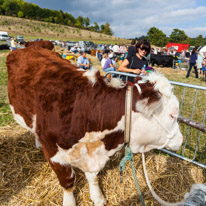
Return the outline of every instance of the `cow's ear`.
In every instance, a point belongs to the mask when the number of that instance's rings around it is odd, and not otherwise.
[[[162,101],[161,96],[159,92],[154,92],[156,93],[150,96],[147,96],[138,100],[136,104],[136,110],[146,116],[149,117],[155,112],[161,111],[162,109]],[[141,94],[144,95],[144,94],[145,93]],[[141,97],[143,97],[142,95]]]

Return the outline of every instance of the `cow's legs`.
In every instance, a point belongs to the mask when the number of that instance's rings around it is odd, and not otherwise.
[[[97,174],[96,172],[93,173],[85,172],[85,175],[89,183],[90,191],[91,200],[93,201],[95,206],[102,206],[106,205],[106,202],[99,186]]]
[[[52,168],[56,174],[59,180],[60,184],[64,189],[63,206],[76,206],[75,197],[74,199],[73,191],[75,179],[75,174],[72,168],[70,167],[66,167],[61,165],[57,163],[52,163],[50,160],[49,162]]]
[[[63,204],[63,206],[76,206],[76,204],[75,199],[73,194],[73,190],[68,190],[64,189]]]
[[[38,138],[37,134],[33,134],[35,135],[35,142],[36,148],[40,148],[38,149],[42,148],[42,146],[39,140],[39,136]]]

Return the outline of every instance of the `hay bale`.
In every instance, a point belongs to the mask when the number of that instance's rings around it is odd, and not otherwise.
[[[54,173],[44,158],[42,151],[36,148],[33,135],[25,130],[18,126],[9,126],[0,129],[0,174],[2,178],[0,180],[0,206],[21,206],[36,205],[34,206],[62,205],[63,192]],[[164,154],[156,154],[150,151],[146,156],[146,164],[150,180],[154,189],[161,198],[168,201],[175,202],[183,199],[185,193],[189,191],[192,184],[205,182],[205,177],[202,169],[184,161]],[[123,176],[123,183],[120,185],[120,178],[118,166],[123,153],[121,152],[115,155],[107,164],[105,168],[99,173],[100,182],[100,186],[110,206],[121,205],[121,206],[136,205],[141,205],[140,199],[133,180],[131,165],[127,163]],[[83,173],[79,170],[75,169],[77,175],[76,188],[74,193],[78,206],[87,206],[94,205],[90,199],[89,187]],[[146,205],[159,205],[153,198],[146,184],[143,173],[141,155],[139,154],[134,156],[134,163],[138,179],[145,201]]]

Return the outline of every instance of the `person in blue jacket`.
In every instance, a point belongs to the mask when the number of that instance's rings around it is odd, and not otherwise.
[[[197,78],[198,78],[197,63],[197,47],[196,47],[192,50],[189,63],[189,69],[186,76],[187,79],[190,75],[190,73],[193,66],[195,71],[196,77]]]

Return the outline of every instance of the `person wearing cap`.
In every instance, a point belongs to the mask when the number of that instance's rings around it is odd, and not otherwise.
[[[114,56],[113,53],[110,53],[108,56],[108,58],[104,65],[103,70],[105,72],[112,71],[116,71],[116,69],[114,65],[113,64],[112,60]]]
[[[80,54],[82,55],[78,57],[77,62],[77,66],[86,70],[91,68],[90,62],[89,61],[86,56],[86,52],[81,52]]]

